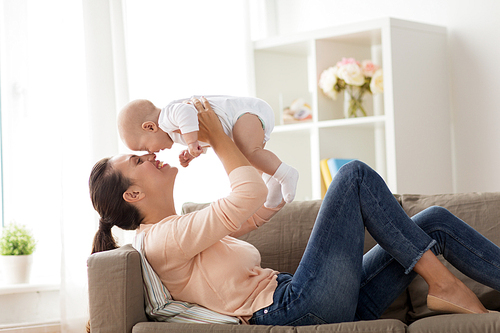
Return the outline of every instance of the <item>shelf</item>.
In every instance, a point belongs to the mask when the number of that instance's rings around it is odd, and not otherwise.
[[[328,120],[316,122],[308,122],[291,124],[281,125],[275,126],[274,132],[291,132],[303,130],[309,130],[316,127],[321,128],[346,127],[373,127],[377,125],[384,125],[386,117],[383,115],[379,116],[373,116],[352,118],[342,119]]]
[[[309,130],[313,128],[315,126],[313,122],[306,122],[302,123],[297,123],[293,124],[279,125],[275,126],[274,130],[272,131],[277,133],[280,132],[290,132],[304,130]]]
[[[27,284],[0,284],[0,295],[16,294],[23,293],[38,293],[46,291],[58,291],[60,288],[60,284],[54,283],[41,283],[35,284],[29,283]]]
[[[450,115],[447,46],[446,28],[391,18],[373,20],[283,36],[277,36],[253,42],[255,95],[269,103],[275,112],[275,126],[271,139],[266,146],[285,162],[297,168],[300,174],[296,200],[320,199],[321,191],[320,159],[328,158],[355,158],[363,161],[375,169],[386,181],[394,193],[443,193],[452,191]],[[370,59],[384,70],[384,93],[379,95],[366,94],[362,103],[368,116],[344,119],[344,94],[339,94],[336,100],[329,99],[318,87],[318,81],[323,71],[345,57],[360,61]],[[282,125],[282,111],[297,98],[301,98],[311,106],[312,121]]]
[[[336,127],[372,127],[375,125],[384,125],[386,117],[383,115],[379,116],[374,116],[351,118],[331,120],[326,120],[318,122],[317,125],[319,128]]]
[[[281,53],[307,54],[308,50],[307,47],[310,40],[324,39],[342,41],[355,44],[381,44],[381,29],[388,27],[394,27],[429,33],[434,33],[441,34],[446,33],[446,28],[438,26],[413,22],[392,18],[383,18],[363,22],[353,23],[335,27],[324,28],[320,30],[304,32],[292,35],[276,36],[260,40],[254,41],[253,45],[255,51],[262,50],[271,51]]]
[[[281,53],[281,52],[299,54],[307,54],[307,46],[309,41],[316,39],[341,40],[351,43],[380,43],[380,31],[381,27],[390,24],[394,19],[389,18],[387,19],[380,19],[334,27],[322,29],[318,31],[310,32],[305,32],[298,34],[272,37],[262,40],[254,41],[254,50],[263,50]]]

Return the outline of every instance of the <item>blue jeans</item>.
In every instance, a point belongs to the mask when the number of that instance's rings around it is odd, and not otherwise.
[[[500,248],[495,245],[445,209],[440,207],[431,207],[410,218],[404,211],[378,174],[362,162],[353,161],[341,168],[327,191],[303,256],[294,275],[284,273],[278,274],[278,286],[273,297],[273,304],[254,313],[250,320],[250,324],[269,325],[286,325],[295,326],[377,319],[408,286],[417,274],[412,270],[415,264],[428,249],[432,250],[434,254],[442,254],[453,265],[464,273],[477,281],[500,291]],[[364,234],[365,226],[378,244],[363,256]]]

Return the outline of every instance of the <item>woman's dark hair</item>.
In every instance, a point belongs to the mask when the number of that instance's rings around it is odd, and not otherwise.
[[[104,158],[95,164],[91,172],[89,180],[89,189],[92,203],[94,208],[100,216],[99,224],[99,228],[94,238],[92,248],[92,253],[110,250],[118,247],[110,229],[115,225],[122,229],[131,230],[138,228],[143,218],[141,214],[137,208],[123,199],[123,193],[132,185],[131,181],[123,176],[119,171],[114,169],[110,163],[110,158]]]
[[[115,225],[125,230],[134,230],[139,226],[143,218],[138,209],[123,199],[123,193],[133,184],[130,180],[126,178],[117,170],[113,169],[109,162],[110,158],[104,158],[95,164],[91,172],[89,180],[89,188],[91,200],[94,208],[100,216],[99,224],[99,228],[94,237],[92,248],[92,253],[110,250],[114,249],[118,247],[110,229]],[[86,326],[86,332],[91,333],[91,324],[89,319]]]

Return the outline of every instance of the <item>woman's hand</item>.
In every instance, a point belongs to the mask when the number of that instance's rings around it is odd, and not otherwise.
[[[194,98],[190,101],[198,111],[199,127],[198,137],[200,141],[208,142],[220,159],[228,175],[233,169],[242,166],[250,166],[250,163],[233,142],[225,133],[218,117],[215,113],[206,99],[202,97],[201,101]]]
[[[194,98],[190,101],[195,107],[198,111],[198,119],[199,125],[198,140],[209,143],[211,146],[213,140],[222,135],[226,135],[223,130],[222,126],[218,117],[206,99],[202,96],[201,100]]]

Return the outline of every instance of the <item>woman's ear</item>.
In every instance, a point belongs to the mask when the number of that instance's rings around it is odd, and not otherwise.
[[[145,121],[147,122],[143,122],[141,126],[142,129],[148,132],[153,132],[153,133],[158,131],[158,127],[156,123],[152,121]]]
[[[145,193],[140,190],[139,188],[133,187],[129,187],[129,189],[123,193],[123,198],[126,202],[130,203],[134,203],[139,201],[143,199],[145,197]]]

